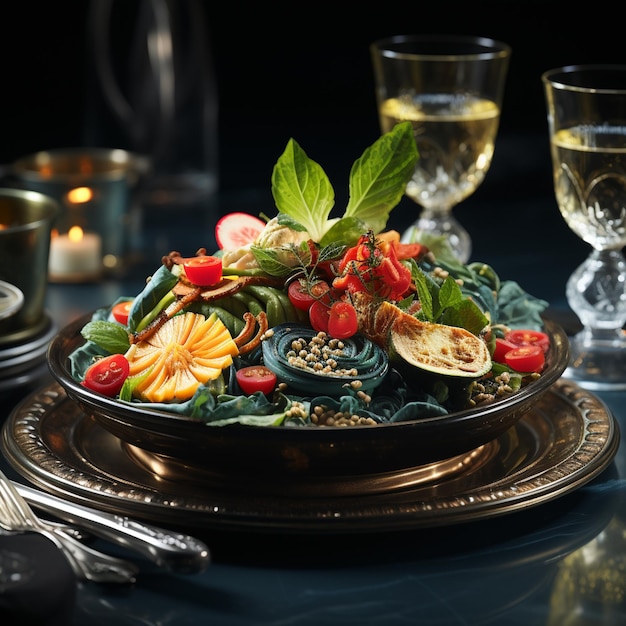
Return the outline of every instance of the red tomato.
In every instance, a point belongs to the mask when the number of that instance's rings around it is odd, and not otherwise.
[[[493,360],[499,363],[505,363],[505,357],[506,353],[518,347],[518,345],[511,342],[501,337],[497,337],[495,341],[495,348],[492,357]]]
[[[265,394],[269,394],[275,389],[277,381],[277,377],[273,372],[263,365],[255,365],[241,368],[236,371],[236,379],[243,393],[247,394],[251,394],[257,391],[260,391]]]
[[[527,346],[520,346],[508,351],[505,355],[505,363],[511,368],[519,372],[527,373],[534,372],[539,372],[543,369],[545,362],[545,355],[543,349],[537,345],[529,345]]]
[[[524,329],[514,329],[505,334],[505,339],[509,342],[519,346],[538,345],[546,353],[550,345],[550,337],[545,333],[540,331]]]
[[[190,282],[198,286],[208,286],[216,284],[222,280],[222,259],[212,256],[197,256],[184,259],[183,265],[185,273]]]
[[[249,214],[241,212],[234,212],[226,215],[218,220],[215,230],[216,241],[221,249],[230,250],[234,250],[253,242],[264,229],[266,225],[265,222],[258,218]]]
[[[330,310],[330,305],[326,299],[326,297],[313,302],[309,309],[309,321],[313,329],[319,332],[324,332],[328,333],[329,316]]]
[[[82,385],[90,390],[98,392],[109,397],[113,397],[117,395],[121,389],[125,380],[128,376],[130,367],[128,361],[124,355],[120,354],[114,354],[100,359],[87,369]]]
[[[357,313],[353,305],[349,302],[340,300],[333,303],[329,310],[328,319],[328,333],[333,337],[337,339],[344,339],[350,337],[356,333],[358,329]]]
[[[130,310],[133,303],[132,301],[126,301],[124,302],[120,302],[114,305],[111,312],[116,321],[124,326],[128,326],[128,319]]]
[[[329,286],[327,282],[320,280],[308,284],[304,279],[295,279],[288,285],[288,296],[293,306],[301,310],[308,311],[312,304],[320,297],[329,290]]]
[[[401,260],[413,258],[417,259],[425,254],[428,250],[428,248],[419,243],[408,243],[394,242],[393,244],[396,250],[397,258]]]

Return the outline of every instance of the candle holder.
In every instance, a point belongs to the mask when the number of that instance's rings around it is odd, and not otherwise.
[[[49,279],[54,282],[82,282],[99,280],[105,273],[122,273],[136,233],[139,220],[133,199],[133,193],[142,170],[142,160],[125,150],[97,148],[67,148],[40,152],[18,159],[11,167],[12,173],[22,187],[42,193],[56,200],[61,209],[55,222],[50,244]]]
[[[7,318],[0,320],[0,346],[9,345],[32,338],[44,330],[48,322],[45,312],[45,304],[50,241],[52,225],[59,211],[58,205],[53,199],[36,192],[16,189],[1,189],[0,194],[0,281],[8,282],[22,292],[22,302],[20,307]]]

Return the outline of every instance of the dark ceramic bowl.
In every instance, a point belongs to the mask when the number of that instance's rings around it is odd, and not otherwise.
[[[213,427],[191,418],[125,404],[90,391],[79,384],[70,375],[68,356],[84,342],[79,330],[92,318],[87,316],[65,327],[50,343],[48,361],[52,375],[64,389],[68,397],[78,403],[83,411],[122,441],[143,451],[172,459],[177,463],[219,474],[266,476],[271,479],[286,477],[331,477],[396,472],[461,455],[494,440],[513,426],[530,406],[559,379],[568,362],[568,340],[563,330],[554,323],[546,322],[546,330],[552,338],[546,367],[541,377],[515,394],[487,405],[442,416],[397,423],[344,428],[296,427],[263,427],[240,425]]]

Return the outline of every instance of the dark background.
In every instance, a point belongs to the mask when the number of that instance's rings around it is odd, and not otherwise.
[[[418,32],[474,34],[504,40],[513,48],[494,162],[482,186],[454,212],[473,237],[476,256],[495,264],[502,255],[519,255],[520,278],[530,282],[529,271],[552,272],[559,289],[549,296],[562,297],[564,278],[589,251],[563,224],[553,197],[545,108],[540,76],[543,71],[559,65],[592,62],[626,63],[623,22],[602,3],[582,9],[566,2],[422,2],[367,3],[336,0],[332,2],[202,2],[217,81],[219,105],[220,184],[223,193],[219,211],[245,210],[271,213],[274,209],[270,191],[271,169],[291,136],[326,170],[336,191],[338,207],[343,200],[351,164],[379,135],[369,45],[374,39],[395,34]],[[1,46],[3,65],[0,110],[0,164],[37,150],[84,144],[90,67],[86,22],[89,3],[84,0],[8,3],[3,10]],[[416,207],[405,197],[390,221],[391,227],[404,228],[416,217]],[[550,249],[552,267],[532,267],[537,248]],[[126,34],[132,24],[122,16],[113,27]],[[258,190],[250,205],[242,191]],[[130,10],[138,0],[115,0]]]
[[[626,62],[623,21],[603,11],[604,2],[583,13],[564,2],[396,2],[367,8],[363,2],[215,2],[203,1],[218,84],[222,186],[266,184],[274,162],[291,136],[324,165],[325,156],[337,162],[340,174],[379,134],[368,45],[378,37],[411,32],[448,32],[480,35],[505,40],[513,49],[501,121],[501,139],[512,133],[544,136],[547,146],[545,108],[539,77],[542,71],[557,65],[596,61]],[[89,1],[37,2],[8,3],[3,10],[1,48],[3,63],[0,111],[0,162],[5,163],[27,153],[41,149],[82,144],[89,70],[86,23]],[[121,19],[112,27],[122,34],[133,26]],[[115,0],[115,4],[136,5],[138,0]],[[245,166],[252,161],[260,165],[251,171]]]

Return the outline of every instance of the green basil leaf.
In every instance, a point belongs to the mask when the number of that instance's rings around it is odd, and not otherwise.
[[[85,340],[92,342],[105,350],[111,354],[123,354],[129,349],[130,345],[128,334],[125,328],[116,322],[112,322],[101,320],[88,322],[81,330],[81,334]]]
[[[418,153],[411,125],[408,121],[398,124],[389,132],[383,135],[373,144],[365,150],[360,158],[356,160],[351,169],[349,186],[350,198],[344,217],[357,217],[368,225],[376,234],[385,228],[390,211],[399,203],[405,191],[406,186],[414,171],[418,158]]]
[[[489,324],[489,320],[472,300],[467,299],[463,299],[455,302],[454,306],[449,307],[444,310],[439,322],[451,326],[463,328],[478,336],[483,329]]]
[[[344,217],[333,224],[322,238],[320,242],[322,246],[337,244],[349,247],[356,245],[363,234],[368,231],[368,225],[358,217],[353,216],[351,217]]]
[[[413,271],[413,277],[416,285],[418,297],[421,307],[418,317],[424,321],[434,321],[433,298],[430,288],[429,282],[424,272],[417,268],[420,271]]]
[[[296,141],[292,137],[289,141],[285,150],[278,160],[273,170],[271,182],[271,190],[278,210],[290,216],[297,222],[306,228],[311,238],[315,241],[320,241],[328,228],[327,221],[335,202],[334,191],[326,174],[320,165],[309,158]]]
[[[449,307],[452,307],[459,302],[463,301],[465,298],[460,287],[456,282],[452,276],[448,275],[442,284],[439,293],[439,306],[440,312]]]
[[[311,262],[312,257],[310,248],[306,242],[302,242],[300,245],[290,244],[272,248],[264,248],[257,246],[251,246],[251,251],[262,270],[271,276],[284,277],[288,275],[293,271],[294,267],[307,267]]]

